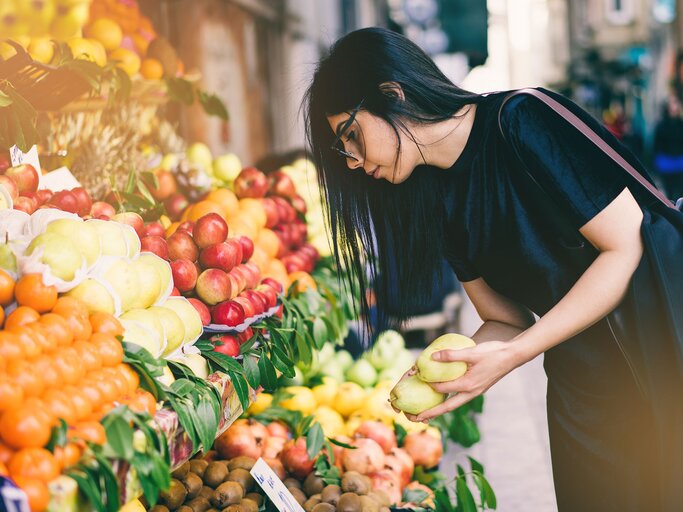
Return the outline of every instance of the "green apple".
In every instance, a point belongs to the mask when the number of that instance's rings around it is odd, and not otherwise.
[[[416,375],[412,375],[405,378],[398,382],[392,390],[390,394],[390,399],[392,406],[406,413],[416,415],[445,401],[447,394],[443,394],[436,391],[428,384],[424,382]]]
[[[207,172],[211,172],[213,157],[209,148],[206,144],[199,142],[195,142],[189,146],[186,152],[187,159],[191,162],[201,164]]]
[[[132,307],[144,309],[153,305],[158,299],[162,290],[162,284],[161,275],[150,261],[141,257],[130,262],[130,265],[136,270],[139,283],[139,291],[138,295],[133,303]]]
[[[325,376],[330,377],[335,380],[339,383],[345,382],[345,378],[343,369],[335,363],[333,358],[327,365],[322,368],[321,373]]]
[[[415,363],[415,357],[407,350],[405,349],[396,355],[395,360],[392,364],[388,369],[395,369],[403,373],[412,367]]]
[[[345,350],[341,350],[336,353],[335,358],[336,364],[344,373],[348,369],[353,365],[353,358],[349,352]]]
[[[330,343],[325,343],[318,353],[318,358],[320,366],[325,367],[328,363],[332,361],[335,356],[335,351],[334,346]]]
[[[375,384],[377,380],[377,372],[371,363],[364,359],[358,359],[346,372],[346,377],[349,381],[354,382],[363,387],[369,387]]]
[[[94,278],[88,278],[66,293],[66,295],[77,299],[81,301],[87,306],[89,313],[100,312],[108,313],[113,315],[118,313],[117,308],[117,302],[111,291],[103,284]]]
[[[101,241],[102,256],[116,256],[123,257],[128,255],[128,245],[125,233],[122,224],[116,222],[97,219],[86,220],[86,224],[90,224],[97,232]]]
[[[458,350],[475,346],[475,342],[470,338],[460,335],[452,333],[448,333],[438,338],[429,345],[421,354],[418,358],[416,364],[420,379],[426,382],[442,382],[455,380],[465,374],[467,370],[467,364],[461,361],[447,362],[436,361],[432,359],[432,353],[442,350]]]
[[[239,158],[234,154],[230,153],[218,157],[214,160],[212,165],[214,177],[223,181],[229,184],[233,182],[242,169],[242,165]]]
[[[124,341],[133,343],[147,350],[155,358],[160,356],[162,351],[162,342],[159,337],[157,332],[140,322],[121,318],[120,321],[125,330],[124,335]]]
[[[111,286],[120,297],[121,305],[121,310],[125,312],[133,308],[135,303],[138,301],[140,293],[140,283],[137,270],[129,259],[121,258],[112,262],[106,268],[102,274],[101,278]]]
[[[180,155],[173,153],[168,154],[164,155],[159,165],[160,168],[171,171],[179,165],[180,161]]]
[[[198,312],[186,298],[182,297],[172,296],[160,305],[175,312],[179,317],[185,329],[182,345],[192,344],[203,333],[203,325]]]
[[[70,218],[63,218],[51,221],[46,227],[45,232],[50,233],[56,233],[64,236],[70,239],[73,244],[77,247],[85,258],[88,267],[92,267],[97,261],[101,254],[101,241],[97,231],[92,225],[81,220]]]
[[[209,374],[208,365],[205,359],[199,354],[183,354],[171,360],[184,364],[189,367],[196,376],[202,379],[206,380]]]
[[[17,263],[15,254],[12,251],[9,244],[2,244],[0,247],[0,268],[6,270],[16,276],[17,270]]]
[[[166,340],[164,328],[158,316],[154,313],[146,309],[133,309],[121,315],[120,320],[124,321],[125,320],[135,321],[140,323],[153,331],[157,335],[161,345],[161,351],[163,351],[166,345]]]
[[[375,342],[374,346],[382,346],[386,345],[397,351],[398,350],[405,348],[405,342],[403,336],[395,330],[386,330],[380,333]]]
[[[83,268],[84,258],[79,249],[65,236],[54,233],[43,233],[34,238],[27,248],[26,255],[33,255],[35,251],[40,251],[39,260],[50,268],[51,273],[56,277],[64,281],[71,281],[75,278],[76,271]]]
[[[290,378],[283,375],[280,380],[282,386],[302,386],[304,382],[304,377],[302,372],[299,368],[295,366],[294,368],[295,376]]]
[[[398,368],[388,368],[381,371],[378,376],[378,382],[388,381],[394,384],[398,382],[405,372],[409,367],[405,370],[401,370]]]
[[[180,347],[184,339],[185,333],[185,328],[180,318],[176,312],[168,308],[156,306],[152,306],[147,310],[157,315],[162,325],[163,325],[165,334],[166,334],[167,344],[164,350],[164,355],[167,355],[173,352]]]
[[[137,260],[153,267],[160,279],[160,293],[153,303],[156,304],[165,299],[170,295],[173,287],[173,282],[172,271],[169,263],[153,253],[141,253]]]

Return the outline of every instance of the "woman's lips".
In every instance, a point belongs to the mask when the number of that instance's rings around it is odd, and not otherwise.
[[[373,177],[376,179],[380,178],[379,177],[378,175],[379,167],[378,165],[374,170],[368,173],[367,172],[368,176]]]

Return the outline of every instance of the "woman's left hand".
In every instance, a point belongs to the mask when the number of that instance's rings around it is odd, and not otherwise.
[[[426,422],[428,420],[453,410],[461,406],[485,392],[499,380],[518,366],[520,362],[513,350],[513,342],[489,341],[480,343],[475,347],[457,350],[444,350],[433,353],[432,358],[437,361],[444,362],[462,361],[468,364],[468,370],[462,377],[448,382],[433,383],[432,387],[437,391],[443,393],[457,393],[441,404],[421,413],[417,416],[407,415],[412,421]]]

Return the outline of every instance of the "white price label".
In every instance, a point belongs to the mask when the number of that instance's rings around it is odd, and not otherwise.
[[[61,167],[42,176],[41,180],[40,189],[47,189],[56,192],[63,190],[69,190],[82,186],[78,181],[66,167]]]
[[[38,172],[39,176],[42,173],[38,155],[37,146],[33,145],[29,151],[25,153],[23,152],[15,145],[10,148],[10,157],[12,166],[17,166],[23,164],[31,164]]]
[[[304,510],[298,503],[280,479],[262,458],[259,458],[253,467],[250,472],[256,481],[261,487],[279,511],[284,512],[304,512]]]

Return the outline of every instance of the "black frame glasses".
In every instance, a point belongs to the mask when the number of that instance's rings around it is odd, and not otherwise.
[[[339,146],[342,137],[352,124],[353,123],[358,112],[361,108],[364,102],[364,97],[360,102],[351,112],[349,117],[342,127],[339,131],[337,135],[330,148],[342,157],[350,159],[357,162],[359,159],[351,153]]]

